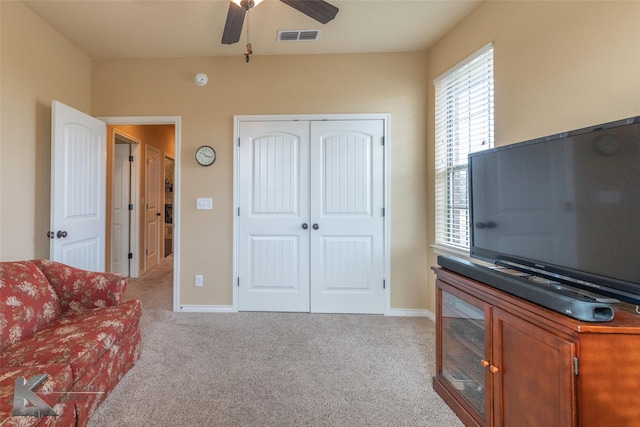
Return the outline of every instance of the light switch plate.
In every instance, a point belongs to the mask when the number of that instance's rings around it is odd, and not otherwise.
[[[196,209],[199,210],[211,210],[212,208],[212,198],[197,198],[196,203]]]

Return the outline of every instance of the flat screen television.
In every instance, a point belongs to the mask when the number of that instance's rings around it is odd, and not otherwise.
[[[518,143],[471,154],[469,160],[470,218],[470,255],[475,258],[542,276],[634,304],[640,304],[640,116]]]

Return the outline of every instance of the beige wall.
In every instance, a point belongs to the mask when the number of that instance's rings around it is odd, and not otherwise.
[[[96,116],[181,116],[181,248],[181,304],[232,305],[233,145],[233,116],[253,114],[390,113],[391,189],[391,307],[417,309],[426,307],[428,296],[425,288],[427,247],[426,240],[426,171],[424,167],[427,105],[426,53],[299,56],[270,57],[255,55],[247,65],[242,55],[230,57],[158,60],[94,61],[92,80],[92,114]],[[195,148],[204,144],[211,144],[217,152],[216,164],[206,168],[198,166],[194,159]],[[213,197],[213,211],[196,211],[195,204],[196,197]],[[193,83],[194,74],[202,71],[209,75],[209,83],[202,88]],[[205,287],[197,289],[193,284],[195,274],[204,274]]]
[[[46,236],[49,227],[50,179],[51,100],[58,100],[79,110],[88,112],[90,108],[90,98],[91,60],[35,15],[20,2],[1,1],[0,91],[1,95],[0,166],[0,260],[11,260],[49,257],[49,241]]]
[[[428,81],[430,82],[487,43],[494,41],[495,117],[495,143],[499,146],[640,114],[640,2],[523,2],[487,2],[482,3],[465,19],[430,49],[428,56]],[[431,82],[429,86],[428,139],[429,150],[427,158],[429,199],[427,211],[434,212],[433,188],[434,130],[433,108],[434,92]],[[428,309],[434,310],[434,275],[430,272]],[[434,221],[430,215],[428,225],[430,245],[434,243]],[[436,265],[436,255],[429,251],[429,265]]]

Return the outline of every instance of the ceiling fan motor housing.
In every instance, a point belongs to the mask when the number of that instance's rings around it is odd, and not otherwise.
[[[247,10],[248,10],[254,7],[256,3],[255,2],[254,0],[241,0],[240,5],[242,7]]]

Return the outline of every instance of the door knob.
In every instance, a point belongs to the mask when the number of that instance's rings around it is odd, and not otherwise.
[[[47,237],[51,239],[52,239],[56,236],[54,236],[54,232],[52,231],[48,231],[47,233]]]
[[[60,230],[56,233],[56,237],[59,238],[66,238],[67,236],[67,232],[65,231],[60,231]]]
[[[308,229],[308,225],[307,223],[303,223],[302,226],[302,227],[304,230]]]
[[[312,227],[314,230],[318,230],[319,229],[319,225],[316,223],[315,222],[312,226]]]
[[[159,212],[156,214],[159,218],[161,215],[161,213]]]

